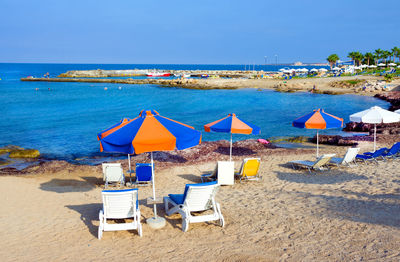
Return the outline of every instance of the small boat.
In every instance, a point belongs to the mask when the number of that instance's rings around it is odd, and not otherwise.
[[[171,76],[171,73],[155,72],[151,72],[146,74],[148,78],[149,77],[167,77]]]
[[[203,74],[202,73],[201,78],[208,78],[210,76],[207,74]]]

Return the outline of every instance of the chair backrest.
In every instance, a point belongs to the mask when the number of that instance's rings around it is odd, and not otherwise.
[[[107,218],[118,219],[134,217],[138,208],[138,189],[127,189],[123,190],[102,190],[103,209],[104,215]]]
[[[255,176],[259,173],[258,172],[260,166],[260,162],[261,162],[260,158],[245,158],[242,163],[239,173],[239,176],[245,176],[250,177]]]
[[[383,154],[387,149],[388,148],[382,148],[377,150],[372,154],[373,159],[374,158],[376,158],[382,156]]]
[[[121,165],[110,165],[105,167],[105,171],[104,180],[108,182],[120,182],[124,180],[123,174],[123,170]]]
[[[121,163],[104,163],[102,164],[103,178],[104,182],[106,178],[106,170],[110,171],[108,170],[111,170],[107,168],[112,167],[121,167],[122,170],[122,166]]]
[[[337,154],[325,154],[323,155],[316,160],[312,167],[315,168],[320,168],[328,163],[331,159],[331,158],[335,156]]]
[[[152,181],[152,168],[151,164],[143,163],[136,163],[136,182],[148,182]]]
[[[394,155],[400,152],[400,142],[398,142],[394,144],[390,149],[388,153],[390,155]]]
[[[214,182],[210,182],[198,184],[187,184],[185,188],[184,199],[184,205],[190,212],[201,211],[209,209],[215,201],[215,196],[218,190],[219,186],[215,180]]]
[[[343,159],[342,164],[346,164],[350,163],[354,161],[360,149],[361,148],[349,148],[346,153]]]

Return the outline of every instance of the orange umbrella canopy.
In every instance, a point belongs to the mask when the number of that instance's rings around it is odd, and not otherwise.
[[[201,142],[201,132],[196,130],[192,127],[168,118],[159,115],[157,111],[153,110],[143,111],[140,112],[139,116],[133,119],[124,119],[119,123],[99,133],[98,138],[100,141],[100,151],[125,153],[130,154],[138,154],[148,152],[173,150],[176,148],[179,150],[191,147],[197,145]]]

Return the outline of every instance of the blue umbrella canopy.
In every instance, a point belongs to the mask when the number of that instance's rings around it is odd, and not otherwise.
[[[292,123],[293,126],[299,128],[313,129],[317,129],[317,158],[319,155],[319,143],[318,130],[321,129],[335,128],[339,128],[343,126],[343,119],[324,112],[324,110],[322,109],[316,109],[309,113],[296,119]]]
[[[162,116],[156,110],[142,110],[137,118],[131,119],[125,118],[115,125],[103,131],[98,134],[98,140],[100,140],[100,147],[101,151],[110,152],[117,152],[131,154],[139,154],[145,152],[172,150],[176,149],[180,150],[195,146],[201,143],[201,132],[196,130],[190,126]]]

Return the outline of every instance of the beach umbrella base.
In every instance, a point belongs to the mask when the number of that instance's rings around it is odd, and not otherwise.
[[[166,224],[166,220],[164,218],[160,217],[151,217],[146,220],[146,223],[151,227],[149,228],[155,229],[159,229],[163,228]]]

